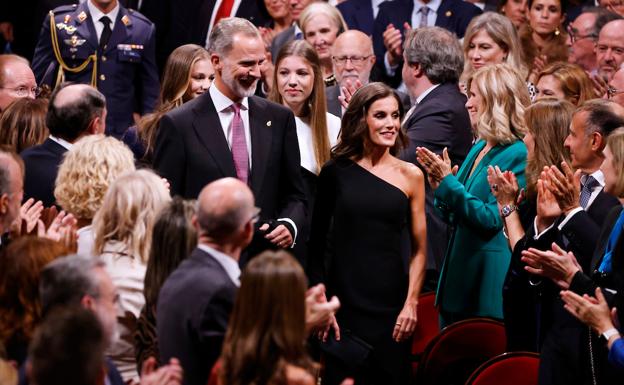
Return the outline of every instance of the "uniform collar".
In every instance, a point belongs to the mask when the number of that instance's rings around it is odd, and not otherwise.
[[[91,0],[86,0],[86,4],[90,14],[94,22],[99,21],[102,16],[108,16],[111,20],[110,28],[113,30],[115,25],[120,8],[119,1],[117,4],[109,13],[105,14],[94,5]]]

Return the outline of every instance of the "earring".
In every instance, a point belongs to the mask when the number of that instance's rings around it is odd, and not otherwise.
[[[560,33],[559,27],[557,27],[554,32],[554,33],[555,36],[559,36],[561,32]]]

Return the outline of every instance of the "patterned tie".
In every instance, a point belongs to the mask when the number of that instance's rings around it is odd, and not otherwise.
[[[220,5],[214,20],[213,26],[217,24],[218,23],[220,19],[232,16],[230,14],[232,10],[234,2],[234,0],[223,0]]]
[[[419,28],[427,27],[428,25],[428,16],[430,9],[428,6],[422,6],[420,9],[421,17],[420,21]]]
[[[595,178],[591,176],[587,176],[585,183],[581,187],[580,200],[580,204],[583,209],[587,208],[591,195],[594,188],[600,184]]]
[[[110,27],[111,22],[112,22],[110,18],[106,16],[102,16],[99,20],[104,26],[104,28],[102,32],[100,37],[99,46],[100,50],[102,50],[106,49],[106,46],[109,40],[112,33],[112,31]]]
[[[249,165],[249,158],[243,121],[240,114],[240,110],[241,106],[240,103],[235,103],[231,106],[234,112],[234,116],[231,125],[231,133],[232,137],[231,142],[231,151],[238,179],[247,184],[248,183]]]

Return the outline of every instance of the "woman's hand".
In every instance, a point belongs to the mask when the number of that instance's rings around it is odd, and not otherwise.
[[[406,301],[402,310],[397,318],[393,332],[393,339],[397,342],[405,341],[411,337],[416,327],[417,321],[417,303],[410,301]]]
[[[518,203],[519,187],[517,180],[513,172],[509,171],[502,172],[498,166],[493,167],[488,165],[488,174],[487,178],[493,195],[496,197],[497,201],[501,206],[508,205],[514,205]]]
[[[568,312],[581,321],[590,326],[598,333],[601,334],[614,327],[612,320],[612,315],[616,312],[615,308],[611,312],[600,288],[596,288],[595,293],[595,298],[590,297],[586,294],[581,297],[577,294],[571,291],[565,290],[561,292],[561,297],[565,304],[564,307]]]
[[[451,163],[447,148],[444,148],[443,153],[441,157],[424,147],[417,147],[416,152],[417,159],[424,169],[425,169],[430,186],[434,189],[436,189],[443,178],[450,174],[456,175],[458,166],[451,167]]]
[[[530,273],[548,278],[564,289],[568,289],[574,275],[581,269],[572,252],[567,252],[559,247],[556,243],[552,243],[552,251],[543,251],[532,248],[522,251],[522,256],[521,261],[527,264],[524,269]]]
[[[20,214],[11,225],[11,235],[13,239],[23,235],[29,234],[35,230],[44,208],[42,201],[36,201],[32,198],[30,198],[20,207]]]
[[[537,204],[536,209],[537,213],[536,222],[540,233],[550,226],[562,213],[562,211],[557,201],[554,196],[550,191],[548,179],[538,179],[536,184],[537,190]]]

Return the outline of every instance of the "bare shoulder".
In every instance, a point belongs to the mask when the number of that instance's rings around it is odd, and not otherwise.
[[[424,179],[424,175],[421,169],[412,163],[397,159],[397,167],[403,175],[411,180],[415,179],[417,180]]]

